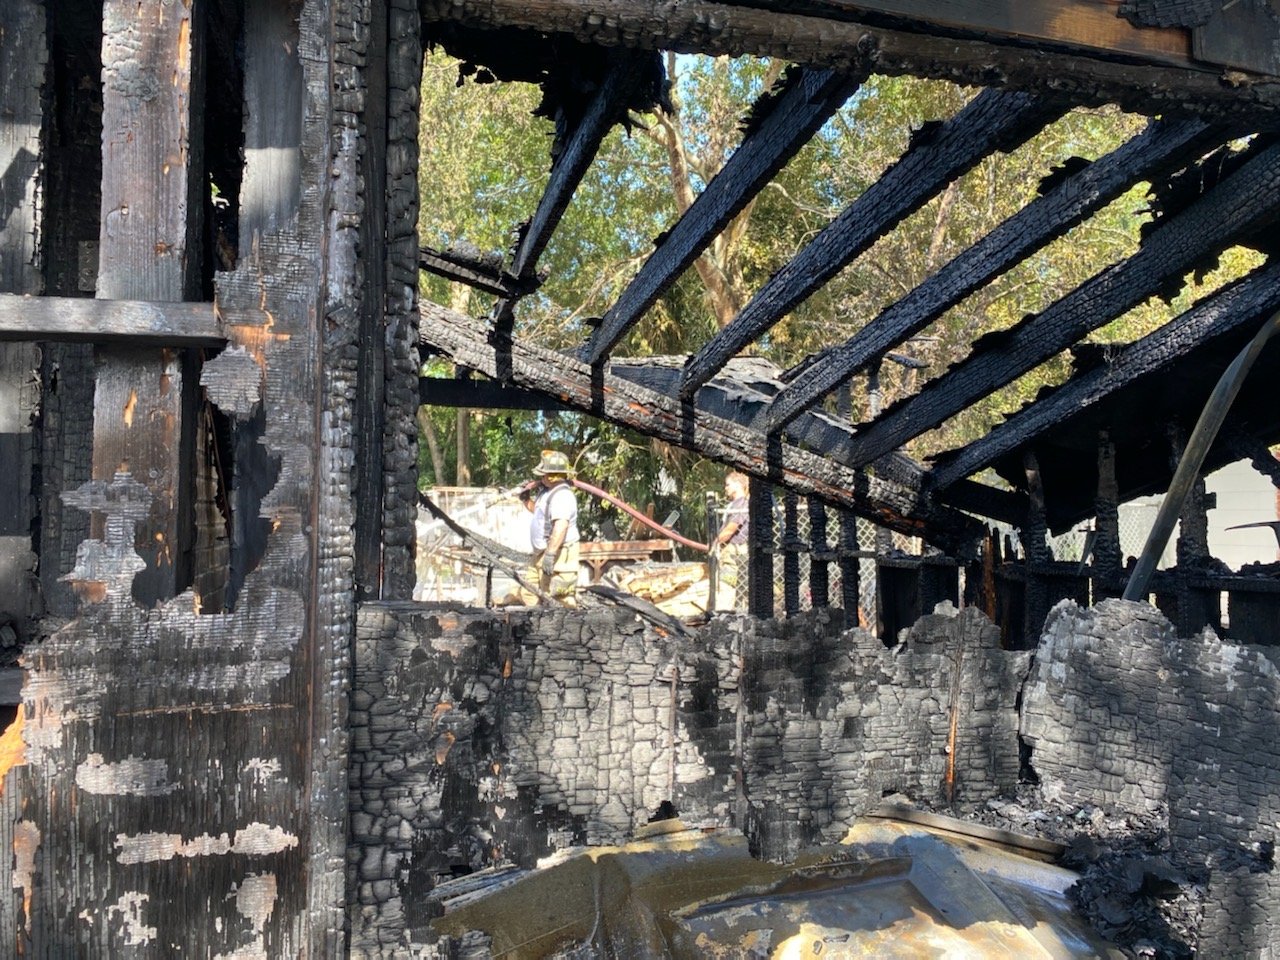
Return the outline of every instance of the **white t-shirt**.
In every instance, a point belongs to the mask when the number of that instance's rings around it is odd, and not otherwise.
[[[547,548],[551,531],[556,520],[568,520],[568,530],[564,541],[565,545],[577,543],[580,538],[577,522],[578,514],[577,499],[568,483],[560,483],[554,487],[543,491],[537,498],[531,520],[531,540],[534,551],[542,551]]]

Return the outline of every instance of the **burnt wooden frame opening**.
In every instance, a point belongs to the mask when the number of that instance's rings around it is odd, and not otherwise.
[[[423,2],[425,40],[498,77],[538,82],[554,103],[553,59],[579,43],[586,63],[597,63],[597,47],[782,55],[799,62],[753,110],[742,141],[723,169],[655,242],[655,249],[603,317],[584,325],[580,347],[558,352],[522,340],[513,324],[514,303],[537,287],[524,238],[506,257],[423,249],[421,268],[502,297],[491,318],[461,318],[434,304],[423,304],[423,347],[493,379],[500,390],[519,388],[686,447],[771,483],[924,540],[964,560],[976,556],[983,526],[970,515],[1014,525],[1025,535],[1027,568],[1062,579],[1035,538],[1068,529],[1113,503],[1162,489],[1173,472],[1164,446],[1142,422],[1119,429],[1117,483],[1103,495],[1095,468],[1100,434],[1136,402],[1149,405],[1172,366],[1197,381],[1178,397],[1162,394],[1155,419],[1193,420],[1226,353],[1280,304],[1269,265],[1209,297],[1099,366],[1086,336],[1150,297],[1166,294],[1233,243],[1271,253],[1266,234],[1280,213],[1273,150],[1276,116],[1271,82],[1258,75],[1230,95],[1208,81],[1220,64],[1248,62],[1263,74],[1275,67],[1262,52],[1225,43],[1223,25],[1161,23],[1162,33],[1137,19],[1110,32],[1113,49],[1069,52],[1022,36],[997,49],[977,38],[982,33],[1047,29],[1030,11],[1022,24],[930,24],[976,58],[967,65],[923,33],[904,33],[894,5],[868,4],[866,19],[821,2],[811,13],[852,39],[845,47],[813,41],[767,2],[736,13],[732,28],[710,40],[692,26],[703,4],[656,27],[641,17],[645,4],[625,5],[604,25],[570,4],[533,13],[503,2],[457,8]],[[700,253],[870,73],[910,73],[990,86],[950,120],[913,142],[903,157],[759,288],[732,322],[679,365],[616,356],[627,334]],[[728,366],[799,303],[984,155],[1013,149],[1072,107],[1108,101],[1153,117],[1145,131],[1097,161],[1070,160],[1042,183],[1037,197],[841,343],[820,351],[764,386],[759,375],[745,380]],[[974,343],[971,355],[896,404],[857,424],[831,413],[826,402],[961,300],[1064,234],[1140,181],[1150,181],[1157,213],[1139,248],[1023,322]],[[903,445],[1067,348],[1078,354],[1075,375],[983,438],[918,465],[897,451]],[[564,211],[566,189],[582,172],[559,155],[529,231],[545,244],[549,211]],[[1248,392],[1239,417],[1257,449],[1280,440],[1280,427]],[[583,143],[598,144],[607,128],[585,120],[563,132],[579,165]],[[1033,588],[1025,630],[1030,642],[1059,586]],[[1112,595],[1119,574],[1107,559],[1083,597]],[[1205,472],[1233,460],[1241,444],[1223,439],[1212,449]],[[606,61],[594,86],[601,111],[611,80]],[[1023,465],[1028,454],[1045,462],[1034,488]],[[999,489],[976,476],[993,469],[1011,489]],[[1050,83],[1035,71],[1051,67],[1071,77]],[[423,384],[423,396],[444,397],[446,387]],[[762,595],[753,609],[766,616],[774,608]]]
[[[1102,35],[1053,31],[1040,3],[1012,23],[966,5],[958,21],[935,22],[910,3],[727,4],[573,0],[306,0],[137,5],[115,0],[12,0],[0,6],[0,127],[7,165],[0,172],[0,379],[20,416],[0,433],[16,467],[4,475],[5,627],[43,638],[24,652],[28,763],[6,773],[0,833],[22,854],[11,896],[0,899],[0,939],[28,955],[116,956],[130,947],[111,907],[133,904],[147,938],[202,953],[339,956],[362,877],[347,861],[347,690],[357,601],[406,598],[412,585],[416,404],[446,387],[419,382],[418,348],[437,352],[497,383],[632,427],[751,473],[757,517],[781,488],[786,609],[793,609],[801,495],[817,528],[839,521],[841,569],[856,563],[855,514],[968,559],[989,537],[979,517],[1015,523],[1030,546],[1006,645],[1032,640],[1053,594],[1077,595],[1043,551],[1043,532],[1096,516],[1099,560],[1092,597],[1112,589],[1120,566],[1112,517],[1118,500],[1165,484],[1212,374],[1278,305],[1280,284],[1271,262],[1112,356],[1080,345],[1085,334],[1236,242],[1268,247],[1280,203],[1275,32],[1256,4],[1236,4],[1201,23],[1110,22]],[[655,102],[657,50],[781,56],[797,65],[726,168],[671,230],[616,305],[567,352],[520,336],[515,306],[538,285],[538,260],[600,140],[628,105]],[[913,147],[890,173],[761,290],[735,323],[676,365],[616,355],[631,326],[857,85],[873,73],[920,75],[991,88]],[[518,50],[538,78],[547,43],[592,54],[594,94],[567,115],[550,185],[515,248],[495,263],[418,247],[416,102],[423,50],[444,31],[470,55],[497,63]],[[1116,153],[1047,183],[1041,197],[852,337],[775,376],[742,375],[735,356],[867,245],[988,151],[1011,148],[1071,105],[1110,102],[1160,119]],[[863,424],[824,403],[937,313],[1143,178],[1157,183],[1161,215],[1139,251],[993,341],[912,398]],[[1078,349],[1076,375],[980,440],[923,465],[895,451],[915,430],[1015,377],[1051,347]],[[1280,439],[1280,415],[1267,389],[1280,368],[1276,349],[1265,354],[1210,462],[1246,454],[1265,465],[1265,445]],[[415,298],[423,266],[502,297],[494,317],[464,317]],[[1209,572],[1157,591],[1181,627],[1210,620],[1221,580]],[[921,603],[887,607],[890,631],[948,589],[955,566],[940,563],[904,572]],[[773,611],[772,581],[758,575],[751,609]],[[1010,482],[1008,491],[973,479],[988,466]],[[994,543],[975,561],[984,575],[1001,559]],[[1248,135],[1248,148],[1214,156],[1211,148]],[[1139,408],[1148,415],[1130,430],[1119,412]]]

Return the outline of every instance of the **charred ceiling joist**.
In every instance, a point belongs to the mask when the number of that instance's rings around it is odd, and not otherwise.
[[[1119,195],[1139,178],[1156,177],[1193,159],[1223,136],[1223,132],[1196,119],[1159,121],[1115,151],[1068,176],[965,251],[862,328],[857,334],[812,364],[773,400],[769,413],[769,429],[779,429],[843,382],[925,327],[971,293],[1061,235]]]

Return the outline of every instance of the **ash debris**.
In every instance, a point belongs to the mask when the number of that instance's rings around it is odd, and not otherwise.
[[[1199,932],[1203,917],[1208,868],[1177,863],[1163,817],[1111,812],[1094,805],[1074,805],[1046,797],[1038,784],[1023,784],[1012,796],[953,806],[935,805],[933,811],[1000,829],[1062,843],[1066,848],[1058,863],[1081,874],[1069,893],[1073,903],[1100,935],[1117,945],[1128,957],[1182,960],[1200,955]],[[1248,855],[1231,853],[1213,867],[1242,866]]]

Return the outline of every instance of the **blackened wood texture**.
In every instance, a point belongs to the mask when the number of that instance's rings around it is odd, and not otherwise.
[[[985,91],[930,135],[918,143],[765,283],[730,324],[694,355],[686,370],[679,395],[688,398],[732,357],[772,327],[878,239],[984,157],[998,149],[1011,150],[1066,110],[1062,103],[1026,94]]]
[[[607,313],[587,344],[587,361],[593,365],[600,363],[618,342],[766,184],[772,179],[867,77],[865,70],[844,74],[829,70],[803,70],[790,79],[765,117],[749,134],[677,223],[665,234],[656,250]]]
[[[103,9],[103,178],[96,296],[100,299],[174,301],[187,299],[198,290],[201,173],[199,163],[200,146],[192,98],[192,66],[198,62],[199,20],[190,9],[145,8],[120,0],[106,0]],[[139,525],[137,546],[148,567],[134,583],[138,598],[152,601],[172,596],[190,581],[190,552],[194,522],[192,513],[195,391],[190,362],[179,351],[105,347],[99,351],[95,404],[93,477],[106,480],[123,466],[148,485],[153,495],[151,520]]]
[[[510,366],[512,381],[518,386],[543,391],[572,406],[698,452],[757,477],[782,479],[799,493],[816,495],[835,505],[845,506],[879,523],[937,542],[940,547],[964,554],[977,535],[977,523],[953,511],[934,508],[901,485],[863,472],[855,472],[783,442],[770,452],[764,435],[702,412],[671,397],[604,373],[600,389],[593,387],[592,368],[565,355],[521,341],[499,338],[484,324],[425,300],[420,306],[422,314],[421,334],[424,346],[493,378],[500,366]]]
[[[76,505],[105,517],[103,539],[85,542],[73,580],[87,599],[81,616],[50,637],[30,657],[25,703],[38,747],[27,756],[42,790],[32,794],[27,836],[37,844],[35,860],[19,864],[20,887],[31,895],[32,957],[113,957],[146,955],[336,957],[343,955],[346,770],[345,701],[353,610],[350,422],[355,382],[357,277],[350,268],[358,220],[359,140],[356,130],[364,53],[352,35],[367,36],[367,8],[340,0],[247,5],[267,17],[246,54],[245,71],[295,72],[292,82],[256,85],[245,119],[292,114],[293,143],[279,127],[271,134],[281,153],[295,156],[296,183],[279,185],[297,201],[291,216],[264,228],[261,205],[244,213],[250,223],[236,268],[215,278],[217,305],[232,343],[222,383],[211,384],[235,414],[257,409],[255,445],[266,464],[255,506],[267,528],[265,549],[241,586],[234,611],[201,615],[190,592],[145,609],[129,595],[137,562],[132,526],[149,516],[148,490],[126,474],[92,482],[69,495]],[[263,182],[253,167],[273,159],[256,150],[246,156],[251,193]],[[173,15],[182,5],[144,4],[133,13]],[[168,83],[153,88],[159,99],[176,95]],[[172,49],[154,53],[172,66]],[[251,363],[261,376],[244,376]]]
[[[1271,147],[1254,157],[1236,173],[1153,231],[1131,258],[1107,268],[1041,312],[1001,334],[996,342],[978,343],[974,353],[946,373],[925,385],[919,393],[889,409],[856,438],[849,452],[854,463],[867,463],[922,433],[1019,376],[1160,290],[1162,284],[1189,269],[1198,259],[1229,244],[1235,237],[1263,229],[1280,217],[1280,147]]]
[[[1150,334],[1118,350],[1109,361],[1078,374],[1052,392],[1014,414],[979,439],[962,448],[939,455],[928,480],[941,489],[984,468],[1014,450],[1141,379],[1158,375],[1167,365],[1223,335],[1249,328],[1280,306],[1280,264],[1258,269],[1242,280],[1202,300],[1186,312]]]
[[[92,296],[97,274],[102,157],[101,18],[65,16],[51,18],[49,107],[56,132],[46,144],[41,233],[46,294],[62,296]],[[44,343],[41,367],[41,414],[40,579],[47,611],[65,618],[74,615],[77,601],[69,585],[60,579],[73,568],[76,548],[88,533],[89,517],[62,503],[61,492],[72,490],[90,478],[92,453],[93,348],[91,344]]]
[[[780,386],[779,382],[761,375],[761,366],[769,366],[766,361],[738,360],[732,362],[726,376],[713,380],[699,390],[696,406],[700,412],[759,431],[770,400]],[[807,411],[785,427],[784,438],[797,445],[843,464],[842,451],[855,438],[854,428],[848,422],[821,411]],[[1025,497],[1008,491],[1003,491],[974,482],[954,485],[946,491],[949,503],[969,512],[1016,525],[1026,513]],[[666,362],[646,363],[616,361],[609,368],[613,375],[667,396],[674,396],[679,386],[680,370]],[[873,471],[909,490],[920,490],[925,473],[919,465],[903,454],[896,453],[877,462]]]
[[[1196,120],[1154,122],[1144,133],[1074,174],[1015,214],[860,329],[856,335],[817,361],[776,398],[769,412],[769,430],[779,428],[869,363],[883,356],[889,349],[918,332],[964,298],[1084,220],[1140,179],[1152,179],[1199,155],[1222,138],[1221,130]]]
[[[1017,42],[1012,38],[942,36],[873,24],[851,12],[840,17],[794,16],[794,10],[690,0],[674,5],[658,0],[425,0],[422,6],[426,20],[460,20],[474,26],[505,26],[570,34],[581,41],[608,46],[627,45],[724,55],[760,54],[816,66],[846,67],[869,55],[874,72],[895,75],[910,74],[974,85],[986,85],[1058,93],[1087,102],[1112,101],[1139,112],[1153,114],[1190,108],[1211,115],[1273,113],[1280,107],[1280,91],[1264,79],[1240,75],[1223,79],[1219,72],[1205,71],[1185,59],[1185,67],[1152,65],[1155,60],[1076,47]]]
[[[417,421],[420,361],[418,347],[418,217],[419,103],[422,68],[421,29],[416,0],[389,0],[388,57],[387,262],[386,266],[387,418],[384,430],[385,467],[383,520],[382,597],[389,599],[410,599],[415,583],[416,520],[418,511],[418,428]]]
[[[365,71],[366,85],[363,115],[364,147],[360,154],[362,195],[359,245],[363,283],[358,302],[360,331],[354,420],[355,474],[355,583],[357,599],[381,599],[383,524],[387,368],[386,318],[387,262],[386,208],[388,181],[387,175],[388,91],[389,86],[387,38],[389,13],[387,0],[369,0],[369,29]]]
[[[149,345],[218,347],[226,340],[212,303],[139,301],[135,300],[95,300],[65,297],[35,297],[0,294],[0,341],[35,340],[109,343],[124,341],[136,347]]]
[[[44,121],[43,105],[48,59],[44,9],[32,0],[17,0],[0,8],[0,178],[0,290],[15,294],[33,294],[41,292],[40,253],[35,245],[42,219],[38,203]],[[34,426],[39,404],[38,374],[41,353],[34,343],[0,344],[0,624],[15,630],[20,643],[31,637],[35,620],[43,611],[37,576],[37,560],[33,542],[37,491],[34,484],[38,439]],[[0,898],[0,944],[12,943],[13,905],[9,897]]]
[[[749,484],[748,508],[749,524],[749,541],[747,561],[748,579],[748,612],[756,617],[769,618],[775,616],[774,560],[775,546],[774,500],[771,484],[757,477],[751,477]]]
[[[651,55],[630,52],[619,55],[561,153],[554,162],[549,181],[537,208],[517,247],[509,274],[517,280],[527,280],[535,271],[536,263],[610,128],[623,117],[626,104],[650,65]]]

